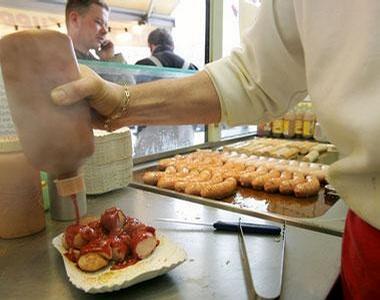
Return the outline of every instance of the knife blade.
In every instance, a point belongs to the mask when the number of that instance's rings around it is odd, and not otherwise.
[[[206,223],[189,221],[176,219],[164,218],[159,218],[155,220],[159,222],[175,223],[191,225],[205,226],[212,227],[217,231],[221,231],[240,232],[240,224],[244,233],[264,234],[269,235],[281,235],[281,227],[273,225],[265,224],[248,223],[227,221],[217,221],[213,223]]]

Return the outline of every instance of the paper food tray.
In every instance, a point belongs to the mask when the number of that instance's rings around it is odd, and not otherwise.
[[[82,271],[64,255],[66,251],[62,245],[63,234],[56,236],[52,241],[53,245],[60,253],[63,259],[67,275],[71,283],[78,288],[88,293],[101,293],[119,290],[156,277],[166,273],[185,261],[187,257],[186,252],[180,247],[172,242],[163,235],[157,232],[156,234],[160,242],[158,246],[150,256],[142,260],[131,266],[118,270],[110,270],[110,267],[91,273]]]

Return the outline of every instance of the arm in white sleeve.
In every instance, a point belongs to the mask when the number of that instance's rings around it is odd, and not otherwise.
[[[248,124],[254,123],[261,119],[272,119],[282,115],[307,95],[303,52],[296,23],[292,1],[272,1],[266,0],[261,7],[257,21],[244,35],[241,48],[235,49],[230,56],[205,66],[207,71],[217,91],[222,111],[222,122],[229,125]]]

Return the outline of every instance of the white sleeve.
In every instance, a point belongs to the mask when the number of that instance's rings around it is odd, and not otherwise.
[[[298,32],[292,1],[285,1],[265,0],[261,8],[256,23],[246,32],[243,38],[241,47],[234,50],[230,56],[207,65],[206,69],[217,91],[222,109],[222,122],[229,125],[250,124],[254,123],[261,119],[272,119],[282,115],[307,95],[303,51]]]

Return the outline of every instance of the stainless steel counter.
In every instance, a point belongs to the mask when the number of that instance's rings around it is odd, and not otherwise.
[[[209,229],[195,226],[166,224],[156,222],[155,218],[179,218],[191,221],[213,222],[217,220],[237,220],[240,215],[234,213],[132,188],[128,188],[97,197],[91,197],[88,201],[89,215],[99,215],[105,208],[116,206],[152,225],[186,250],[189,260],[165,275],[120,291],[105,294],[89,295],[75,288],[67,279],[62,259],[51,243],[52,238],[62,232],[68,223],[52,221],[47,213],[47,227],[45,231],[26,238],[11,240],[0,240],[0,299],[109,299],[113,298],[122,299],[248,299],[242,268],[237,234],[231,233],[218,233]],[[287,234],[283,289],[281,299],[324,299],[338,274],[339,268],[341,238],[334,236],[287,225]],[[246,235],[248,250],[251,254],[259,237]],[[243,215],[242,220],[264,223],[274,223]],[[270,253],[270,249],[261,249],[261,254]],[[248,257],[252,262],[259,257]]]

